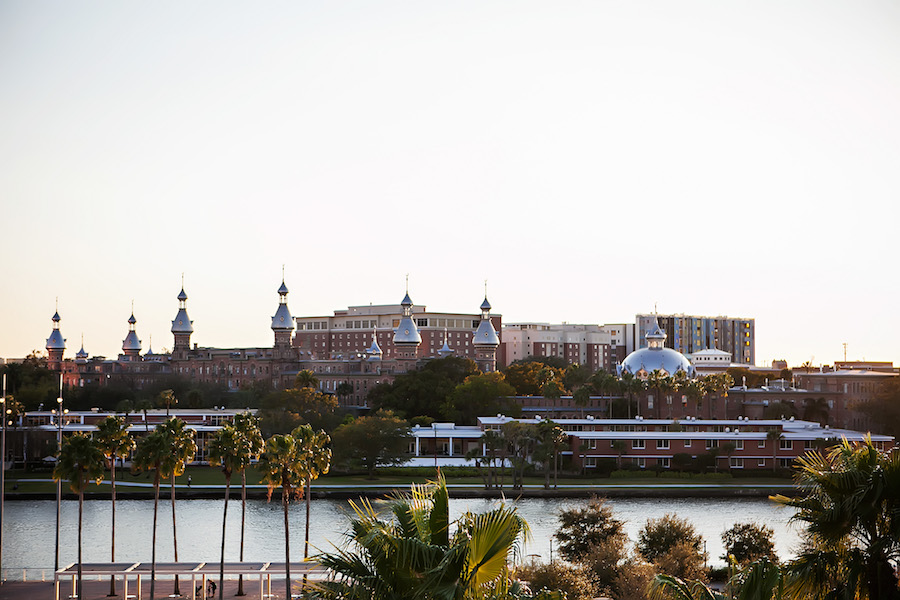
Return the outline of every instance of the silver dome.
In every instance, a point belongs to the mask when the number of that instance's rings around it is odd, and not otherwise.
[[[272,323],[271,328],[274,330],[294,330],[294,324],[286,303],[280,303],[276,312],[276,313],[272,318]]]
[[[172,322],[171,333],[193,333],[192,323],[187,314],[186,309],[180,308],[175,318]]]
[[[60,331],[58,329],[54,329],[51,333],[51,336],[47,340],[46,344],[46,348],[48,351],[53,350],[65,350],[65,341],[62,336]]]
[[[619,375],[627,372],[641,379],[645,379],[654,370],[662,371],[666,375],[672,376],[680,370],[685,372],[690,376],[694,376],[694,368],[685,356],[673,349],[662,347],[651,347],[637,350],[628,355],[618,369]]]
[[[478,346],[492,346],[496,347],[500,345],[500,340],[490,320],[488,319],[482,319],[479,325],[473,336],[473,345]]]
[[[401,320],[398,326],[394,333],[393,340],[394,344],[420,344],[422,339],[417,327],[412,318],[408,316],[404,316]]]
[[[125,351],[141,351],[141,344],[139,340],[135,331],[129,331],[123,343],[122,350]]]

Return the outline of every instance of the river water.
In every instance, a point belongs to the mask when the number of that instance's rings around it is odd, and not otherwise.
[[[647,519],[674,513],[691,521],[706,542],[711,564],[723,566],[721,534],[734,523],[752,521],[766,524],[773,529],[776,550],[781,558],[793,556],[799,542],[800,529],[788,522],[794,512],[763,498],[615,498],[609,500],[617,518],[623,521],[632,542]],[[6,501],[5,506],[3,541],[3,576],[9,579],[22,579],[25,568],[29,579],[52,576],[55,540],[55,501]],[[179,560],[217,562],[220,550],[223,500],[178,500],[176,507]],[[284,561],[283,511],[276,498],[271,503],[261,500],[248,500],[244,559],[248,561]],[[153,500],[118,500],[117,506],[116,562],[150,562]],[[560,510],[585,504],[585,499],[544,499],[528,498],[512,502],[530,525],[533,537],[524,550],[525,555],[540,555],[539,560],[548,560],[551,550],[556,558],[554,534],[558,526],[557,516]],[[342,543],[351,510],[346,500],[313,500],[311,504],[311,542],[314,547],[326,551]],[[108,562],[110,558],[110,500],[84,502],[84,562]],[[61,508],[60,565],[77,561],[77,501],[64,501]],[[161,501],[157,542],[157,561],[170,561],[174,559],[170,503]],[[229,502],[225,560],[239,561],[240,500]],[[290,543],[292,560],[301,559],[303,552],[305,510],[302,502],[290,507]],[[485,499],[454,499],[450,505],[453,518],[467,510],[481,512],[489,509],[497,501]]]

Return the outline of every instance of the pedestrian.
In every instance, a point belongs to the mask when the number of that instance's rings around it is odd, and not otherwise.
[[[214,599],[217,586],[213,579],[209,579],[208,581],[208,585],[209,591],[207,597],[212,598]]]
[[[191,485],[192,480],[190,474],[187,479],[187,484],[190,489]]]

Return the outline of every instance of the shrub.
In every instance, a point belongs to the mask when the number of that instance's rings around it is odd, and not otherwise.
[[[772,529],[765,525],[753,522],[746,523],[736,523],[722,534],[722,540],[726,552],[721,558],[729,562],[729,556],[734,556],[735,561],[740,565],[744,565],[762,558],[767,558],[774,562],[778,562],[772,539],[774,533]]]
[[[568,600],[590,600],[598,594],[598,590],[583,568],[558,561],[551,563],[542,563],[534,565],[523,565],[516,571],[516,578],[528,582],[531,590],[539,597],[539,592],[545,590],[550,593],[558,591],[563,592]]]

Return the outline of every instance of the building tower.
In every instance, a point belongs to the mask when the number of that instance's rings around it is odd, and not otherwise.
[[[83,363],[87,362],[88,357],[88,353],[84,350],[84,337],[82,333],[81,340],[81,348],[76,354],[75,358],[77,363]]]
[[[418,349],[422,339],[417,327],[411,315],[413,304],[407,291],[401,303],[403,315],[393,336],[393,343],[396,350],[396,358],[400,372],[406,372],[414,370],[417,359]]]
[[[438,349],[438,356],[441,358],[446,358],[453,355],[454,351],[449,347],[448,340],[448,334],[446,326],[444,329],[444,341],[443,345],[439,351]]]
[[[490,314],[491,306],[485,294],[485,298],[480,307],[481,311],[481,319],[478,327],[473,336],[473,343],[476,353],[476,363],[481,370],[486,373],[496,371],[496,357],[497,349],[500,344],[500,339],[496,332],[490,319]]]
[[[57,311],[52,317],[53,327],[50,337],[46,340],[46,349],[48,353],[48,359],[47,363],[50,370],[59,371],[62,369],[63,354],[65,349],[65,339],[63,338],[59,329],[59,323],[61,319]]]
[[[192,323],[186,311],[186,301],[188,298],[182,285],[182,289],[177,298],[179,302],[179,309],[175,318],[172,322],[171,332],[174,334],[174,347],[172,353],[172,358],[176,360],[186,360],[190,347],[190,337],[193,332]]]
[[[122,350],[125,360],[134,361],[139,360],[141,347],[141,343],[137,336],[135,329],[136,319],[132,313],[128,320],[129,326],[129,330],[127,335],[123,342]]]
[[[377,329],[373,327],[373,335],[372,342],[370,346],[366,351],[368,361],[382,360],[383,353],[377,341]]]
[[[276,352],[276,356],[283,358],[287,358],[291,351],[291,339],[294,328],[294,323],[287,305],[287,296],[289,292],[283,280],[281,285],[278,290],[279,298],[279,305],[275,315],[272,318],[272,322],[271,327],[275,335],[274,346]]]

